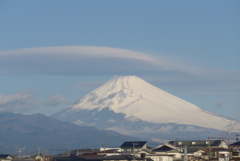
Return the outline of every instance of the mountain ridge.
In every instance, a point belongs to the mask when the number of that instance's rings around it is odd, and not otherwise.
[[[117,147],[122,144],[126,140],[136,140],[137,138],[120,134],[114,131],[110,130],[101,130],[94,127],[76,125],[68,122],[64,122],[54,118],[51,118],[42,114],[36,114],[28,115],[8,113],[0,113],[0,151],[3,153],[9,153],[14,154],[19,152],[19,150],[25,151],[29,152],[31,150],[32,152],[37,150],[37,146],[38,147],[46,149],[65,149],[68,147],[75,149],[99,147],[103,143],[110,145],[116,144]]]

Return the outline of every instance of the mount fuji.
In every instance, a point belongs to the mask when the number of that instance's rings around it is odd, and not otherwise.
[[[216,136],[216,135],[220,136],[223,130],[224,132],[231,127],[234,127],[235,132],[240,131],[240,123],[234,120],[212,113],[168,93],[154,86],[135,76],[116,76],[81,99],[74,104],[52,115],[52,117],[77,124],[93,126],[97,127],[101,129],[113,130],[120,133],[143,138],[152,139],[160,137],[167,139],[171,139],[176,136],[180,138],[208,137],[209,135]]]

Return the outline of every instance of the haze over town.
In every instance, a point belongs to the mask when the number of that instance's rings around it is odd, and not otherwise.
[[[240,12],[239,8],[240,2],[236,0],[228,1],[150,1],[135,0],[131,1],[41,1],[0,1],[0,112],[8,112],[28,114],[39,113],[50,115],[68,106],[84,96],[116,75],[135,75],[163,90],[206,110],[228,117],[239,120],[240,116],[240,31]]]

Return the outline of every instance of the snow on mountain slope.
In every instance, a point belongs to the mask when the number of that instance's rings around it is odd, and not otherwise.
[[[239,122],[238,124],[235,120],[231,120],[202,109],[190,103],[172,95],[150,84],[135,76],[117,76],[107,82],[84,97],[77,103],[66,108],[63,113],[61,113],[59,117],[63,118],[66,117],[71,117],[72,114],[76,114],[78,111],[85,110],[96,110],[100,111],[105,108],[108,108],[116,113],[120,113],[125,114],[125,118],[137,118],[143,121],[154,123],[172,123],[198,126],[207,128],[211,128],[221,130],[225,130],[229,127],[236,126],[240,127]]]

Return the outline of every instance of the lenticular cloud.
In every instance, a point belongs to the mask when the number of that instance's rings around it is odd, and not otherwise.
[[[157,67],[159,62],[158,62],[153,58],[145,54],[129,50],[113,48],[102,47],[82,46],[64,46],[60,47],[53,47],[33,48],[5,51],[0,51],[0,73],[13,74],[19,73],[30,74],[52,74],[65,75],[69,74],[73,75],[86,74],[94,74],[98,73],[105,74],[113,72],[118,72],[123,73],[127,71],[134,71],[149,70]]]

